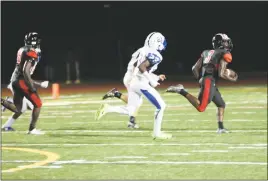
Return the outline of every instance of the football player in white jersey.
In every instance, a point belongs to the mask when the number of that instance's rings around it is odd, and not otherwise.
[[[138,50],[137,57],[138,61],[137,62],[135,71],[132,79],[129,86],[128,97],[128,107],[130,119],[130,122],[135,122],[135,118],[133,121],[133,115],[137,107],[139,107],[139,102],[143,95],[156,107],[154,123],[153,134],[153,138],[167,139],[172,137],[172,135],[161,132],[161,128],[164,112],[166,105],[164,101],[154,87],[158,86],[159,84],[157,80],[153,78],[153,77],[150,73],[154,72],[158,67],[159,63],[163,60],[162,55],[159,53],[166,48],[167,44],[165,38],[162,34],[157,32],[153,32],[147,37],[146,42],[148,46],[143,47]]]
[[[161,133],[161,125],[163,114],[165,108],[165,104],[158,92],[153,88],[149,85],[156,86],[160,84],[157,82],[159,79],[163,81],[165,79],[165,75],[160,75],[158,76],[152,73],[152,72],[156,70],[158,65],[162,60],[160,52],[166,48],[166,41],[163,35],[157,32],[153,32],[147,36],[144,46],[135,52],[132,56],[132,58],[128,65],[128,70],[124,77],[124,84],[127,88],[129,94],[128,96],[124,95],[123,100],[121,93],[115,89],[113,89],[107,93],[104,97],[117,97],[128,103],[128,106],[124,108],[123,107],[115,106],[113,107],[106,104],[102,105],[100,109],[97,112],[96,117],[97,119],[101,117],[108,112],[116,112],[124,114],[129,114],[130,118],[129,125],[127,126],[136,128],[137,126],[135,122],[135,114],[140,106],[142,102],[142,94],[157,107],[156,113],[156,117],[153,137],[158,138],[169,138],[172,136],[168,134]],[[139,90],[138,91],[139,87],[144,89]],[[128,100],[126,101],[126,97]]]
[[[128,65],[127,70],[127,71],[124,76],[123,81],[124,84],[128,92],[129,90],[129,85],[132,79],[133,75],[136,70],[137,73],[138,69],[136,66],[140,57],[140,56],[137,55],[141,52],[139,51],[144,51],[143,48],[145,47],[149,47],[148,41],[151,36],[151,34],[156,33],[154,32],[148,35],[145,41],[144,46],[132,54],[132,57]],[[102,104],[98,111],[96,112],[95,119],[98,120],[107,113],[118,113],[122,114],[129,115],[129,112],[127,106],[113,106],[106,104]],[[128,103],[128,95],[125,95],[120,92],[115,88],[112,89],[103,96],[103,99],[111,98],[112,97],[116,97],[120,99],[126,103]],[[157,81],[159,80],[164,81],[166,78],[164,74],[162,74],[158,76],[152,73],[149,74]],[[129,122],[128,125],[129,128],[139,128],[139,126],[134,122]],[[141,98],[139,103],[139,107],[137,107],[135,112],[133,116],[135,120],[138,110],[142,103],[142,98]]]

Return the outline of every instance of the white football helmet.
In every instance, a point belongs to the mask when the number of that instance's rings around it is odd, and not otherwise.
[[[156,51],[161,51],[166,49],[167,43],[165,38],[161,33],[157,32],[153,32],[149,34],[146,39],[145,42],[144,46],[147,47],[148,47],[158,50]]]

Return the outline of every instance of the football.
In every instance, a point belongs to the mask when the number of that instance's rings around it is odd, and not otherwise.
[[[232,77],[236,77],[237,75],[237,73],[231,69],[226,69],[227,73],[228,76]]]

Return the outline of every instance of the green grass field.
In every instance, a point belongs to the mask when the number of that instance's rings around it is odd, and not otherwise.
[[[105,92],[86,94],[63,95],[60,99],[56,100],[43,96],[43,107],[39,121],[38,128],[46,131],[46,135],[38,136],[26,134],[30,116],[30,110],[13,125],[17,132],[2,133],[2,179],[119,179],[267,179],[267,85],[263,86],[231,87],[221,87],[220,90],[227,104],[225,115],[225,127],[229,129],[232,133],[220,135],[216,134],[217,125],[216,120],[216,108],[212,102],[204,113],[199,113],[181,95],[165,93],[162,89],[160,91],[167,105],[162,126],[162,130],[173,134],[173,138],[169,140],[153,140],[151,134],[153,126],[154,108],[146,99],[137,118],[140,126],[139,130],[129,130],[127,126],[128,116],[109,113],[98,121],[93,120],[95,112],[104,101],[99,100]],[[110,98],[107,102],[112,105],[125,105],[119,100]],[[2,124],[12,113],[6,110],[2,115]],[[188,90],[196,96],[198,88]]]

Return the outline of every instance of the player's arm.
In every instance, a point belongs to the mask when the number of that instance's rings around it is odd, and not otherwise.
[[[32,61],[35,61],[33,60],[27,60],[24,65],[23,68],[23,74],[25,81],[29,88],[31,92],[35,92],[36,90],[35,85],[34,87],[34,82],[31,78],[31,73],[30,75],[32,65]]]
[[[167,77],[163,74],[157,75],[153,73],[151,73],[152,78],[157,81],[160,81],[158,80],[164,81],[166,78]]]
[[[192,73],[193,71],[194,76],[198,81],[200,77],[200,72],[202,65],[202,58],[199,58],[198,60],[192,68]]]
[[[147,59],[141,63],[138,68],[139,68],[139,70],[144,76],[145,77],[147,78],[150,83],[152,87],[157,87],[155,86],[159,85],[159,83],[151,77],[151,76],[147,70],[147,69],[150,65],[149,59],[148,61]]]
[[[221,60],[219,65],[218,74],[219,72],[219,77],[220,77],[227,80],[235,82],[236,80],[237,82],[238,76],[237,74],[233,77],[230,76],[227,69],[228,62],[229,64],[232,60],[232,58],[230,54],[225,54]]]

